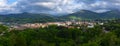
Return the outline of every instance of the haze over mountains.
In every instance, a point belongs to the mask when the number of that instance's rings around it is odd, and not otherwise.
[[[17,23],[22,22],[33,22],[31,23],[38,22],[48,22],[61,21],[74,20],[72,19],[77,20],[90,20],[103,19],[119,19],[120,17],[120,11],[116,10],[114,10],[102,13],[98,13],[87,10],[80,10],[80,11],[70,14],[58,16],[56,14],[56,16],[49,14],[42,13],[38,14],[32,13],[27,13],[13,14],[4,15],[0,15],[0,21],[3,22],[19,22]]]

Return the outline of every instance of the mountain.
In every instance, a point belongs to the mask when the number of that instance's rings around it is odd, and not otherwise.
[[[74,13],[61,16],[56,16],[49,14],[40,13],[38,14],[32,13],[28,13],[24,12],[26,13],[12,14],[4,15],[0,15],[0,22],[9,22],[22,23],[29,23],[27,22],[32,23],[36,23],[39,22],[37,23],[42,22],[40,23],[48,22],[52,22],[61,21],[74,20],[72,19],[77,20],[91,20],[104,19],[115,19],[120,18],[120,11],[116,10],[114,10],[102,13],[98,13],[86,10],[81,10],[79,11]]]
[[[112,19],[117,18],[115,19],[120,18],[120,11],[118,10],[113,10],[111,11],[110,11],[103,13],[100,14],[101,18]]]
[[[61,16],[61,18],[71,20],[71,19],[80,20],[90,20],[103,19],[109,19],[120,18],[120,11],[116,10],[114,10],[102,13],[98,13],[86,10],[83,10],[70,14],[63,16]]]
[[[39,22],[46,22],[50,21],[48,22],[57,21],[57,19],[53,17],[53,16],[49,14],[45,14],[41,13],[40,14],[26,13],[21,13],[19,14],[12,14],[4,15],[0,15],[0,21],[5,22],[14,22],[21,23],[25,23],[30,22],[28,23],[33,23],[36,22],[34,23]]]

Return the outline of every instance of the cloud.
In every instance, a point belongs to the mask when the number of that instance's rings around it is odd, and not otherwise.
[[[11,4],[7,4],[7,0],[0,0],[0,13],[15,13],[24,12],[39,13],[45,13],[58,14],[69,13],[73,13],[80,10],[89,10],[97,12],[103,12],[111,10],[116,9],[120,10],[119,6],[120,8],[120,0],[91,0],[93,1],[89,0],[18,0],[15,2]]]
[[[0,0],[0,12],[5,9],[7,4],[6,5],[7,1],[5,0]]]
[[[15,9],[17,2],[11,3],[13,4],[8,4],[8,0],[0,0],[0,14],[4,14],[13,13],[18,13],[18,9],[17,11],[16,8]]]

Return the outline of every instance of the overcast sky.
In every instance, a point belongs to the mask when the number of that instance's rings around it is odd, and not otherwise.
[[[0,14],[13,13],[20,13],[24,12],[37,13],[48,13],[57,14],[55,13],[59,14],[57,13],[61,14],[68,13],[73,13],[77,11],[84,10],[89,10],[97,12],[103,12],[115,9],[120,10],[120,0],[0,0]]]

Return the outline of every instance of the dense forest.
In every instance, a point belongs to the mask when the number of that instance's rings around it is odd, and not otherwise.
[[[52,25],[48,27],[44,28],[31,29],[17,30],[8,31],[8,27],[1,25],[0,26],[0,46],[120,46],[120,23],[119,21],[115,22],[117,21],[111,21],[113,22],[106,23],[103,25],[97,25],[93,28],[87,28],[83,25],[80,29],[76,28],[68,28],[60,26]]]

